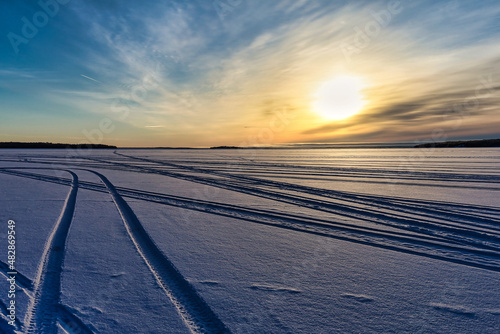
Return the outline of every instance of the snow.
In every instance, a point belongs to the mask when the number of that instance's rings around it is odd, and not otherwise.
[[[203,332],[262,333],[495,333],[500,331],[500,162],[500,149],[437,149],[429,152],[412,149],[355,150],[154,150],[94,150],[84,156],[73,156],[62,150],[0,150],[0,219],[6,231],[0,233],[0,261],[7,262],[7,220],[16,220],[17,254],[16,269],[32,282],[18,282],[16,315],[23,325],[16,329],[0,322],[0,331],[58,333],[64,331],[74,333],[199,333]],[[67,204],[72,175],[62,169],[74,172],[79,180],[75,209],[67,237],[60,230],[55,244],[62,245],[62,270],[39,270],[42,259],[58,259],[57,247],[48,247],[49,236]],[[7,305],[7,280],[0,280],[0,300]],[[35,305],[54,310],[54,314],[44,315]],[[58,324],[47,325],[52,315]],[[42,319],[38,322],[25,323],[25,319]]]

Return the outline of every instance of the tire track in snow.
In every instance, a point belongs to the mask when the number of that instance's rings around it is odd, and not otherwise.
[[[226,212],[230,212],[253,215],[263,213],[264,215],[269,214],[273,217],[279,219],[287,217],[298,218],[303,218],[305,217],[285,213],[265,210],[257,210],[239,206],[199,200],[178,196],[161,194],[122,187],[115,188],[124,196],[142,200],[148,200],[154,202],[196,210],[200,209],[200,207],[204,210],[223,210]],[[384,234],[389,234],[407,237],[415,237],[418,232],[410,230],[410,233],[400,232],[396,230],[383,230],[371,227],[355,225],[347,223],[334,222],[315,218],[307,218],[302,221],[314,221],[318,222],[323,226],[338,226],[351,228],[351,232],[364,231],[376,232]],[[15,173],[19,176],[24,176],[46,181],[66,184],[69,181],[40,174]],[[463,245],[467,243],[462,240],[458,241],[442,236],[436,236],[424,234],[417,236],[422,239],[441,242],[446,242]],[[80,188],[103,192],[107,192],[102,185],[84,181],[80,183]],[[500,249],[494,247],[491,249],[500,251]],[[485,248],[490,248],[486,245],[480,245]],[[241,218],[232,214],[231,217]],[[471,246],[478,246],[472,242]]]
[[[121,216],[130,237],[136,248],[159,284],[173,303],[184,322],[192,333],[230,333],[229,330],[187,280],[182,275],[169,259],[159,249],[146,231],[133,211],[117,191],[115,187],[106,177],[99,173],[94,171],[88,170],[98,176],[105,185],[113,200]]]
[[[239,206],[199,200],[179,196],[162,194],[121,187],[116,187],[119,193],[126,197],[160,203],[190,209],[197,210],[201,207],[203,212],[209,212],[205,210],[222,209],[228,212],[256,214],[257,213],[269,213],[275,217],[281,217],[290,216],[289,214],[271,211],[261,210],[256,210]],[[335,226],[335,225],[355,228],[355,230],[364,230],[405,236],[416,237],[411,233],[398,232],[363,226],[354,226],[350,224],[332,222],[319,219],[318,221]],[[31,178],[39,180],[61,184],[69,184],[69,180],[48,176],[41,174],[16,172],[8,174]],[[100,184],[90,182],[80,181],[80,188],[107,193],[106,188]],[[450,241],[445,238],[432,236],[418,236],[424,239],[436,241]],[[296,218],[303,218],[304,217],[294,216]],[[240,217],[232,215],[230,217]]]
[[[419,215],[417,222],[423,217],[430,219],[453,219],[453,224],[440,223],[445,229],[447,225],[467,224],[467,228],[473,227],[484,228],[484,225],[491,227],[491,223],[498,223],[494,226],[500,226],[500,220],[495,218],[500,215],[500,210],[490,207],[468,205],[464,203],[459,204],[435,201],[431,202],[414,199],[409,199],[394,197],[384,197],[322,189],[310,187],[306,187],[309,191],[302,192],[318,196],[365,205],[372,205],[389,210],[394,210],[412,215]],[[242,175],[224,174],[226,178],[236,178],[239,183],[217,180],[202,178],[196,176],[183,174],[173,171],[169,171],[147,168],[147,167],[87,158],[87,160],[93,160],[103,164],[95,167],[116,170],[137,171],[154,174],[158,174],[216,187],[263,197],[255,192],[259,190],[249,190],[248,185],[255,185],[256,181],[244,181],[250,177]],[[216,174],[213,171],[168,163],[160,161],[129,156],[118,153],[116,154],[136,160],[141,160],[177,169],[197,170],[197,172],[208,174]],[[254,178],[249,178],[273,183],[266,186],[283,190],[291,190],[285,187],[304,187],[293,184]],[[314,205],[312,209],[324,211]],[[66,163],[60,163],[64,165],[75,165]],[[302,191],[295,189],[290,189],[294,191]],[[493,187],[487,190],[495,190]],[[35,163],[33,160],[28,162]],[[84,164],[82,166],[89,167]]]
[[[430,185],[416,182],[408,182],[408,180],[419,181],[424,180],[428,181],[428,179],[418,178],[412,178],[412,179],[388,176],[387,171],[382,170],[380,171],[366,170],[372,174],[368,175],[364,174],[340,175],[334,175],[336,176],[345,177],[340,181],[345,182],[352,182],[357,183],[361,182],[365,183],[380,184],[387,185],[389,178],[393,183],[393,180],[399,180],[406,181],[402,183],[409,186],[427,187]],[[21,159],[0,159],[0,161],[14,162],[31,163],[54,165],[54,164],[75,167],[75,163],[69,163],[59,157],[54,157],[54,160],[47,161],[37,158],[34,160],[25,161]],[[500,191],[500,188],[480,186],[462,185],[446,184],[438,183],[432,185],[433,187],[444,188],[449,188],[470,189],[477,190]],[[85,168],[96,168],[116,170],[130,170],[124,167],[118,168],[111,168],[108,164],[96,163],[84,163],[78,162],[78,167]],[[278,175],[274,175],[273,178],[299,179],[324,180],[314,177],[299,177]],[[475,182],[474,180],[466,180],[462,183]],[[357,177],[364,177],[364,181],[359,181]],[[445,181],[443,178],[432,180],[435,181]],[[258,172],[258,174],[270,174],[267,172]],[[217,171],[224,171],[224,169],[217,168]],[[487,179],[482,183],[490,183]],[[226,165],[229,163],[225,162],[219,164]],[[333,179],[329,178],[325,181],[332,181]],[[305,172],[309,175],[314,175],[306,171]],[[237,167],[241,167],[243,165],[238,164]],[[192,164],[195,162],[191,161],[188,163]],[[382,175],[376,176],[377,173]],[[209,167],[209,169],[213,169],[213,167]],[[335,170],[331,170],[330,170],[330,173]],[[454,180],[447,180],[452,182]]]
[[[0,300],[0,311],[1,315],[0,320],[0,329],[2,333],[15,333],[15,330],[21,330],[23,326],[19,319],[16,317],[14,322],[14,326],[8,323],[12,320],[8,318],[9,313],[11,312],[7,309],[7,305],[4,302]]]
[[[378,233],[369,231],[369,229],[360,229],[342,227],[341,224],[332,224],[328,221],[314,220],[283,213],[279,213],[263,210],[256,210],[229,205],[207,202],[203,203],[190,201],[176,202],[170,198],[163,198],[159,195],[155,198],[150,195],[140,196],[133,196],[123,192],[124,196],[177,207],[228,217],[260,224],[318,235],[371,246],[435,259],[493,271],[500,272],[500,264],[498,260],[500,256],[500,252],[476,248],[461,247],[456,245],[432,242],[422,238],[418,239],[405,236],[400,236],[395,233],[387,232]]]
[[[489,182],[500,183],[500,176],[493,174],[462,174],[454,172],[443,172],[415,171],[380,169],[352,167],[340,167],[332,165],[295,165],[283,163],[272,163],[261,161],[257,162],[252,161],[248,162],[240,162],[231,165],[243,166],[246,169],[258,171],[263,170],[255,167],[262,167],[269,170],[292,173],[312,175],[329,175],[333,172],[337,175],[346,176],[365,177],[388,177],[397,176],[409,179],[411,178],[428,180],[433,179],[451,181],[460,181]],[[191,165],[200,165],[219,170],[220,166],[225,167],[231,164],[226,161],[191,161],[187,162]],[[119,153],[115,153],[127,157],[131,156]],[[182,161],[173,161],[173,164],[177,162],[182,163]],[[401,163],[397,159],[394,163]],[[382,176],[377,175],[382,173]],[[313,174],[315,172],[320,174]]]
[[[310,218],[279,212],[241,207],[233,205],[197,200],[176,196],[133,190],[126,188],[116,189],[124,196],[161,204],[207,213],[229,217],[256,223],[329,237],[338,239],[411,254],[428,257],[454,263],[495,271],[500,271],[500,266],[497,260],[500,256],[498,249],[494,252],[487,250],[485,246],[477,248],[465,247],[459,243],[453,243],[449,240],[438,240],[427,237],[422,237],[415,239],[416,235],[407,235],[386,231],[380,231],[370,228],[331,222],[319,219]],[[82,181],[81,188],[103,192],[107,191],[100,185]],[[58,178],[50,177],[39,174],[30,176],[51,182],[65,182]]]
[[[68,333],[73,334],[93,334],[94,332],[87,327],[84,323],[63,305],[59,304],[58,307],[58,317],[59,321],[63,326]],[[16,285],[23,290],[28,297],[32,297],[33,286],[33,282],[28,278],[21,273],[17,271],[16,280]],[[0,262],[0,273],[6,277],[10,276],[7,273],[10,271],[7,264],[1,261]],[[23,329],[23,325],[17,317],[16,319],[16,329],[21,330]],[[2,305],[5,305],[0,300],[0,307],[4,312]]]
[[[34,289],[33,297],[28,307],[24,322],[26,327],[26,333],[31,334],[31,333],[58,334],[57,320],[58,316],[58,306],[60,302],[61,286],[61,277],[65,252],[65,245],[75,208],[78,189],[78,176],[71,171],[67,170],[72,176],[71,188],[68,194],[61,213],[46,242],[42,256],[33,285]]]
[[[218,179],[218,180],[204,178],[199,176],[186,174],[170,171],[165,171],[139,166],[115,162],[92,158],[87,159],[122,167],[126,166],[144,172],[169,176],[203,184],[211,185],[216,187],[238,191],[237,187],[243,187],[239,192],[245,192],[246,187],[253,186],[264,186],[282,190],[286,190],[305,193],[364,205],[374,205],[392,210],[399,210],[410,213],[414,212],[420,215],[445,217],[446,218],[452,217],[459,220],[461,219],[485,222],[489,222],[494,221],[500,224],[500,220],[489,217],[483,219],[477,215],[467,212],[463,212],[463,209],[477,210],[478,206],[461,203],[460,204],[436,201],[431,202],[422,200],[397,197],[369,195],[364,194],[318,188],[271,180],[240,175],[232,173],[225,173],[208,169],[187,166],[156,160],[136,157],[122,154],[116,152],[115,154],[127,158],[183,170],[226,178],[234,181]],[[481,210],[488,212],[495,216],[500,215],[500,210],[496,208],[481,206]],[[419,209],[415,210],[414,205],[418,203]],[[462,214],[456,212],[461,210]]]
[[[485,221],[475,215],[464,215],[458,214],[453,211],[466,208],[475,209],[477,206],[462,204],[449,203],[437,201],[430,202],[416,199],[410,199],[386,196],[378,196],[324,189],[265,179],[215,171],[208,169],[186,166],[157,160],[135,157],[115,152],[116,155],[122,156],[131,159],[190,171],[232,179],[240,182],[240,186],[256,185],[263,185],[283,190],[288,190],[306,193],[318,196],[323,196],[339,200],[362,204],[369,204],[391,209],[414,211],[414,205],[418,203],[419,207],[418,214],[427,213],[430,215],[442,215],[443,213],[448,217],[471,219],[477,219],[480,221]],[[492,214],[500,215],[500,209],[489,207],[481,207],[485,210],[490,210]],[[201,177],[189,175],[193,182],[204,181]],[[213,186],[228,181],[217,180],[217,183],[212,180]],[[113,163],[102,159],[101,162]],[[499,219],[493,220],[500,223]],[[452,208],[452,210],[446,210],[446,208]],[[486,221],[492,221],[489,217]],[[187,176],[182,174],[178,176]],[[126,166],[128,164],[121,164]],[[176,174],[171,172],[167,173]]]
[[[93,331],[63,305],[59,303],[60,299],[60,276],[62,272],[62,264],[64,260],[66,240],[73,217],[79,183],[77,175],[70,171],[65,170],[72,175],[72,180],[61,183],[71,187],[70,191],[65,201],[62,212],[46,243],[39,268],[37,274],[37,279],[39,279],[40,267],[45,260],[47,263],[46,270],[55,270],[49,274],[49,279],[45,278],[42,279],[50,282],[43,284],[39,282],[38,287],[39,302],[34,300],[37,296],[35,283],[21,273],[17,271],[16,280],[16,285],[20,288],[32,299],[25,318],[25,325],[30,312],[35,313],[35,304],[40,303],[39,307],[47,307],[47,303],[42,303],[41,299],[48,300],[50,310],[56,310],[51,314],[57,316],[58,321],[65,331],[71,334],[93,334]],[[50,330],[40,329],[34,329],[27,328],[25,332],[30,333],[33,329],[39,333],[52,333],[53,327],[53,317],[50,317]],[[10,270],[6,263],[0,261],[0,273],[7,277]],[[16,317],[17,328],[21,330],[24,326]],[[0,171],[15,176],[18,172],[7,170]],[[44,168],[20,168],[10,167],[13,169],[34,169],[55,170]],[[40,177],[33,174],[30,178],[36,179],[40,181]],[[59,302],[53,303],[55,297]]]
[[[498,242],[500,236],[498,226],[494,218],[484,218],[477,215],[467,214],[462,214],[443,209],[443,205],[439,210],[423,207],[421,202],[401,203],[401,199],[397,202],[385,197],[381,199],[377,197],[358,194],[353,194],[316,188],[301,186],[273,181],[261,180],[267,186],[279,189],[306,193],[311,195],[329,198],[342,202],[338,203],[267,189],[257,184],[260,179],[251,178],[251,184],[239,181],[217,180],[203,178],[196,176],[177,173],[160,171],[145,167],[140,167],[119,163],[108,162],[114,164],[129,166],[143,172],[168,176],[260,197],[334,214],[412,232],[455,239],[459,242],[474,243],[478,240]],[[239,176],[231,175],[231,178],[240,178]],[[406,212],[407,216],[400,215]],[[418,203],[418,209],[414,209]]]
[[[29,278],[18,272],[17,271],[16,280],[16,285],[17,285],[24,290],[32,291],[33,287],[32,282]],[[6,277],[11,276],[6,273],[11,271],[6,263],[0,261],[0,273],[1,273]]]

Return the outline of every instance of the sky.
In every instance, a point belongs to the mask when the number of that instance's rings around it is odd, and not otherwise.
[[[356,143],[415,143],[461,139],[500,138],[500,1],[423,1],[247,0],[138,1],[126,0],[5,0],[0,3],[0,141],[31,141],[108,144],[124,147],[160,147],[261,146]],[[355,106],[348,118],[335,117],[342,108]],[[325,111],[318,110],[322,98]]]

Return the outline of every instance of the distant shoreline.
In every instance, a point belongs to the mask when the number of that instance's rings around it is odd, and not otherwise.
[[[414,146],[414,148],[481,148],[496,147],[500,147],[500,139],[484,139],[482,140],[458,141],[453,141],[441,142],[421,144]]]
[[[426,143],[422,144],[414,145],[408,143],[392,144],[357,144],[317,145],[301,145],[258,147],[219,146],[211,147],[119,147],[111,145],[99,144],[71,144],[40,142],[0,142],[0,149],[111,149],[134,150],[290,150],[305,149],[309,150],[324,149],[330,149],[334,150],[343,149],[401,149],[424,148],[477,148],[500,147],[500,139],[486,139],[482,140],[454,141]]]
[[[75,149],[117,149],[117,147],[108,145],[100,144],[67,144],[59,143],[37,142],[0,142],[0,148],[11,149],[68,149],[66,148]]]

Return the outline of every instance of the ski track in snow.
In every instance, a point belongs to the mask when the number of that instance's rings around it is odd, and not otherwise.
[[[127,197],[204,212],[212,214],[225,216],[262,224],[335,238],[358,243],[451,262],[494,271],[500,271],[500,255],[498,239],[499,230],[493,218],[490,226],[484,225],[485,232],[479,233],[468,231],[466,225],[461,229],[465,233],[460,235],[460,229],[451,230],[452,233],[444,234],[428,233],[424,230],[411,225],[402,224],[403,230],[412,232],[395,232],[390,230],[386,231],[371,227],[365,227],[353,224],[350,225],[328,220],[310,218],[279,212],[249,208],[226,204],[198,200],[182,197],[134,190],[127,188],[117,188],[118,192]],[[13,175],[30,177],[51,182],[69,182],[58,178],[36,174],[30,175],[25,173],[0,170]],[[99,191],[107,191],[100,185],[89,182],[81,182],[81,188]],[[435,225],[438,230],[442,229],[442,223],[438,221]],[[475,219],[471,214],[470,219]]]
[[[334,172],[336,177],[361,177],[377,184],[379,178],[418,181],[461,182],[463,186],[442,184],[437,186],[499,191],[500,188],[466,185],[467,181],[492,185],[500,183],[500,177],[496,175],[480,174],[467,175],[447,172],[406,171],[377,173],[372,169],[317,166],[296,166],[289,164],[245,161],[232,165],[225,162],[209,161],[168,162],[131,156],[115,152],[115,158],[80,157],[80,162],[74,163],[60,157],[36,156],[20,159],[3,157],[0,161],[60,165],[65,165],[74,170],[88,171],[98,176],[103,184],[79,180],[75,173],[71,171],[72,179],[41,174],[23,170],[48,170],[52,168],[8,167],[0,168],[0,173],[71,186],[63,211],[46,244],[34,283],[19,273],[17,284],[27,292],[34,291],[25,319],[26,333],[57,333],[57,322],[67,333],[94,333],[67,308],[59,303],[62,266],[66,238],[73,214],[78,188],[110,194],[115,204],[133,243],[160,286],[173,303],[189,330],[194,333],[229,333],[229,330],[153,241],[123,197],[233,218],[244,221],[313,234],[483,269],[500,272],[500,209],[488,206],[375,195],[318,188],[280,181],[275,179],[292,179],[304,174],[318,178],[330,176]],[[259,209],[252,207],[227,204],[115,186],[103,175],[95,171],[96,168],[160,175],[246,194],[309,209],[321,213],[321,217],[295,215],[285,211]],[[475,313],[460,306],[436,303],[429,305],[436,310],[471,316]],[[299,293],[283,287],[255,283],[251,288],[265,291]],[[343,297],[364,303],[373,301],[371,296],[344,293]],[[0,329],[10,330],[12,326],[6,327],[6,318],[0,318]],[[0,261],[0,272],[5,275],[8,266]],[[0,308],[5,315],[5,305],[0,302]],[[270,179],[264,177],[277,173]],[[265,172],[260,167],[272,170]],[[422,184],[408,183],[417,186]]]
[[[15,326],[10,325],[9,323],[10,319],[6,316],[9,314],[9,310],[7,309],[7,305],[2,301],[0,299],[0,329],[3,329],[2,333],[15,333],[14,330],[16,329],[20,329],[22,328],[22,324],[18,318],[16,316],[15,322]]]
[[[77,175],[71,171],[66,170],[72,177],[70,188],[61,213],[45,245],[34,283],[21,273],[17,272],[16,277],[16,285],[31,298],[23,324],[16,316],[15,328],[7,323],[7,328],[0,322],[0,327],[7,333],[19,332],[24,329],[24,333],[58,333],[57,320],[69,334],[92,334],[93,332],[79,319],[66,309],[66,307],[60,304],[61,282],[66,242],[75,209],[79,183]],[[9,268],[7,264],[0,261],[0,271],[4,276],[8,277]],[[8,314],[5,304],[1,303],[2,316]]]
[[[282,182],[268,180],[259,178],[255,178],[216,171],[208,169],[196,168],[154,160],[134,157],[116,153],[136,160],[182,169],[234,179],[240,182],[229,189],[243,192],[248,189],[256,191],[263,190],[259,188],[255,189],[248,186],[254,184],[267,186],[283,190],[295,191],[332,198],[338,200],[356,203],[375,205],[378,207],[401,210],[404,212],[416,212],[421,216],[424,214],[438,215],[443,212],[439,208],[439,202],[430,203],[419,200],[412,200],[369,195],[357,194],[304,186]],[[168,171],[167,176],[178,177],[182,177],[189,181],[198,182],[208,181],[199,177],[185,175]],[[449,208],[453,208],[454,210],[475,209],[475,206],[465,205],[455,205],[452,203],[443,203]],[[459,219],[464,217],[449,210],[445,213],[446,217],[451,217]],[[500,177],[488,178],[484,182],[493,182]],[[221,180],[218,179],[217,182],[210,182],[211,185],[220,186]],[[155,171],[150,168],[140,168],[148,172]],[[415,210],[414,205],[425,205]],[[222,184],[232,185],[222,180]],[[496,209],[493,211],[500,214],[500,210]],[[323,209],[320,205],[315,209]],[[479,221],[484,221],[484,219],[479,218]],[[464,218],[472,218],[467,216]],[[498,218],[496,221],[500,222]]]
[[[346,217],[373,221],[378,224],[396,226],[400,228],[420,230],[430,227],[438,229],[437,233],[444,231],[453,231],[462,224],[462,232],[468,234],[481,233],[488,239],[489,235],[482,232],[494,229],[499,232],[500,219],[491,217],[500,215],[500,210],[493,208],[479,208],[483,211],[478,213],[478,207],[469,205],[458,205],[451,203],[427,202],[419,200],[412,200],[390,197],[373,196],[315,188],[280,182],[222,174],[237,181],[220,179],[206,178],[169,171],[164,171],[121,163],[98,160],[104,163],[126,167],[136,171],[163,175],[239,192],[305,207]],[[283,194],[283,190],[334,199],[336,203],[319,200],[314,201],[310,198],[295,195]],[[406,218],[400,214],[404,213],[411,218],[411,215],[418,217],[413,219]],[[210,174],[221,174],[197,169],[196,172],[206,172]],[[431,224],[436,221],[435,217],[442,218],[439,224]],[[173,164],[160,162],[161,166]],[[486,212],[489,216],[485,217],[480,214]],[[135,158],[151,162],[154,160]],[[267,189],[263,187],[271,187],[275,191]],[[464,208],[470,212],[463,212]],[[389,210],[389,214],[383,210]],[[453,218],[453,222],[448,221]]]
[[[34,284],[22,275],[19,284],[25,284],[27,289],[32,286],[35,291],[24,322],[28,324],[26,334],[37,333],[57,333],[57,319],[62,328],[69,333],[92,333],[85,325],[64,306],[59,303],[60,295],[60,282],[65,251],[64,247],[75,208],[77,191],[79,184],[77,175],[72,172],[68,171],[72,175],[71,188],[60,217],[47,241]],[[223,324],[193,287],[158,248],[145,230],[133,211],[118,193],[112,183],[103,175],[91,170],[86,170],[99,177],[111,196],[125,224],[129,236],[159,284],[173,303],[189,330],[193,333],[230,333],[229,329]],[[12,175],[20,175],[18,171],[3,171]],[[7,265],[0,261],[0,269],[8,269]]]
[[[87,327],[84,323],[63,305],[59,304],[57,307],[57,315],[60,325],[64,328],[67,333],[74,334],[93,334],[94,332]],[[21,273],[17,271],[16,278],[16,286],[22,290],[28,297],[33,298],[33,282]],[[6,277],[10,276],[6,273],[10,271],[7,264],[1,261],[0,262],[0,273]],[[0,299],[0,308],[2,311],[2,316],[6,316],[8,313],[4,303]],[[16,317],[16,324],[15,329],[21,331],[24,327],[23,323]],[[8,333],[14,333],[14,327],[9,325],[3,329]],[[2,326],[0,323],[0,329]]]
[[[103,175],[94,171],[88,170],[98,176],[104,184],[112,197],[126,227],[128,233],[137,250],[160,285],[172,302],[180,315],[192,333],[231,333],[196,291],[192,285],[187,281],[168,258],[161,252],[145,230],[133,211],[118,193],[113,184]]]
[[[65,253],[65,245],[69,230],[73,217],[78,189],[78,178],[76,174],[70,171],[66,171],[72,175],[72,183],[61,214],[52,231],[45,245],[44,249],[34,282],[34,292],[33,297],[29,305],[24,322],[26,326],[26,333],[42,333],[47,334],[58,333],[57,322],[57,308],[60,302],[61,286],[61,277],[63,264]]]

